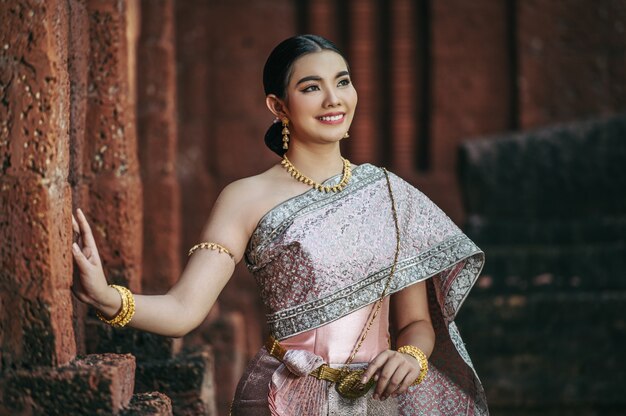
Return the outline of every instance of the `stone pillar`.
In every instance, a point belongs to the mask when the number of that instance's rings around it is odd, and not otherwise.
[[[74,358],[76,350],[72,325],[70,284],[72,265],[71,250],[71,192],[67,181],[69,165],[69,89],[67,67],[67,32],[68,8],[64,1],[52,1],[46,4],[3,2],[0,6],[3,23],[0,29],[0,93],[2,100],[0,107],[0,234],[2,242],[0,254],[0,304],[4,312],[0,317],[0,370],[31,366],[55,366],[65,364]]]
[[[90,221],[109,283],[117,283],[127,286],[134,292],[139,292],[141,288],[142,221],[142,187],[138,163],[134,103],[134,59],[131,52],[135,49],[128,37],[137,28],[128,28],[136,17],[131,12],[137,8],[128,6],[134,1],[109,1],[87,0],[90,45],[86,119],[84,152],[82,156],[82,177],[76,188],[79,200],[88,202],[82,208]]]
[[[417,140],[419,117],[424,91],[420,82],[422,78],[420,60],[419,47],[423,45],[423,39],[419,43],[415,17],[417,16],[416,5],[412,0],[393,0],[391,4],[390,47],[391,51],[390,74],[389,80],[392,88],[392,98],[389,104],[392,123],[389,129],[389,136],[387,142],[391,144],[392,164],[398,174],[410,174],[415,170],[417,155]]]
[[[176,67],[173,0],[143,0],[141,4],[141,14],[142,18],[138,49],[137,69],[138,73],[138,91],[137,114],[139,154],[144,192],[144,216],[143,293],[152,294],[163,294],[176,282],[181,272],[180,245],[180,201],[179,188],[175,169],[177,153],[176,86]]]
[[[209,139],[209,121],[210,110],[208,96],[210,92],[209,84],[212,68],[209,62],[210,45],[209,30],[209,4],[203,0],[175,1],[176,26],[175,45],[178,66],[177,81],[178,136],[177,173],[179,182],[181,204],[184,208],[181,235],[180,257],[184,262],[188,249],[198,242],[202,227],[207,219],[207,212],[217,196],[216,184],[207,165],[213,145]]]
[[[509,115],[510,72],[507,37],[507,3],[484,0],[472,1],[453,0],[446,2],[432,2],[433,65],[436,69],[433,75],[432,140],[432,166],[434,170],[453,172],[456,165],[457,148],[461,138],[508,130]]]
[[[139,153],[144,193],[144,239],[142,293],[155,294],[165,294],[176,282],[181,272],[180,243],[180,199],[178,181],[175,170],[177,153],[176,84],[176,65],[174,23],[174,0],[142,0],[141,5],[141,27],[137,51],[137,116]],[[175,339],[136,332],[127,346],[137,355],[138,363],[136,388],[140,392],[158,390],[164,392],[171,398],[173,408],[178,415],[216,414],[213,362],[212,350],[205,345],[196,353],[181,353],[182,339]],[[112,337],[110,347],[115,347],[116,337]]]
[[[133,1],[109,1],[87,0],[74,4],[88,24],[85,33],[87,40],[80,39],[75,42],[88,42],[86,53],[87,73],[83,84],[82,61],[73,69],[80,72],[73,91],[76,101],[77,114],[85,115],[75,122],[76,150],[74,196],[90,222],[108,282],[124,285],[136,293],[141,291],[142,221],[142,190],[137,153],[135,117],[135,78],[134,57],[138,17],[138,9]],[[114,343],[119,343],[135,331],[125,329],[116,331],[98,321],[90,310],[90,318],[86,319],[86,351],[100,353],[113,352],[127,353],[133,350],[107,348],[107,339],[117,333]],[[79,90],[86,85],[86,91]]]
[[[72,202],[72,210],[82,206],[86,206],[88,201],[83,199],[76,188],[82,177],[85,146],[86,114],[87,106],[87,84],[89,69],[89,25],[86,4],[86,0],[69,0],[70,18],[68,48],[68,68],[70,87],[70,113],[69,128],[70,138],[70,167],[68,180],[73,189]],[[85,354],[85,318],[88,307],[73,296],[74,317],[73,321],[78,354]],[[78,271],[74,269],[76,279]]]
[[[379,59],[379,43],[376,35],[379,31],[379,25],[377,9],[378,2],[374,0],[358,0],[350,3],[350,30],[348,51],[351,63],[352,77],[359,96],[358,109],[351,128],[348,146],[352,160],[358,164],[366,162],[377,164],[381,163],[381,148],[378,144],[387,137],[380,138],[379,132],[382,108],[379,97],[379,67],[377,63]]]
[[[308,26],[310,29],[310,33],[322,36],[330,40],[337,45],[339,44],[339,35],[337,29],[337,22],[338,20],[336,2],[333,0],[318,0],[307,2],[308,9],[306,12],[308,19]]]
[[[507,30],[508,2],[496,2],[485,0],[469,2],[458,0],[443,2],[431,1],[431,62],[432,74],[430,116],[430,173],[424,185],[427,193],[457,222],[462,222],[463,211],[455,173],[458,148],[461,138],[504,131],[509,128],[510,114],[510,95],[512,88],[510,77],[510,43]]]

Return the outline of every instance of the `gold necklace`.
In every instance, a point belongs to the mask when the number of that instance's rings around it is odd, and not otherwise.
[[[307,185],[311,186],[315,189],[321,192],[340,192],[346,187],[352,175],[350,162],[346,159],[342,157],[343,164],[343,168],[341,181],[337,184],[332,186],[320,184],[301,173],[289,160],[286,155],[283,155],[283,159],[280,164],[297,180]]]

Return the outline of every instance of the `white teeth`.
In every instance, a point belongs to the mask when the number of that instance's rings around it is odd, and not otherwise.
[[[320,120],[327,121],[337,121],[343,118],[343,114],[339,115],[331,116],[324,116],[319,118]]]

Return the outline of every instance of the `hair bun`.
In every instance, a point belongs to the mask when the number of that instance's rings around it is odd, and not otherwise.
[[[282,140],[282,125],[279,119],[276,120],[278,121],[274,121],[267,131],[265,135],[265,143],[268,148],[272,151],[277,154],[281,157],[286,153],[286,149],[283,149]]]

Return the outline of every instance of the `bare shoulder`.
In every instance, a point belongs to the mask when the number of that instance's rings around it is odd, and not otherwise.
[[[235,181],[226,186],[219,195],[218,202],[228,205],[232,207],[243,205],[247,205],[253,202],[257,202],[270,191],[275,179],[275,168],[273,167],[263,172],[253,176],[243,178]]]
[[[276,165],[261,173],[256,175],[240,179],[229,184],[222,191],[215,204],[214,209],[215,214],[219,216],[227,216],[236,221],[242,226],[248,236],[252,233],[258,222],[265,212],[276,204],[275,200],[280,200],[281,196],[277,194],[277,190],[281,189],[280,185],[285,179],[284,174],[280,166]]]

